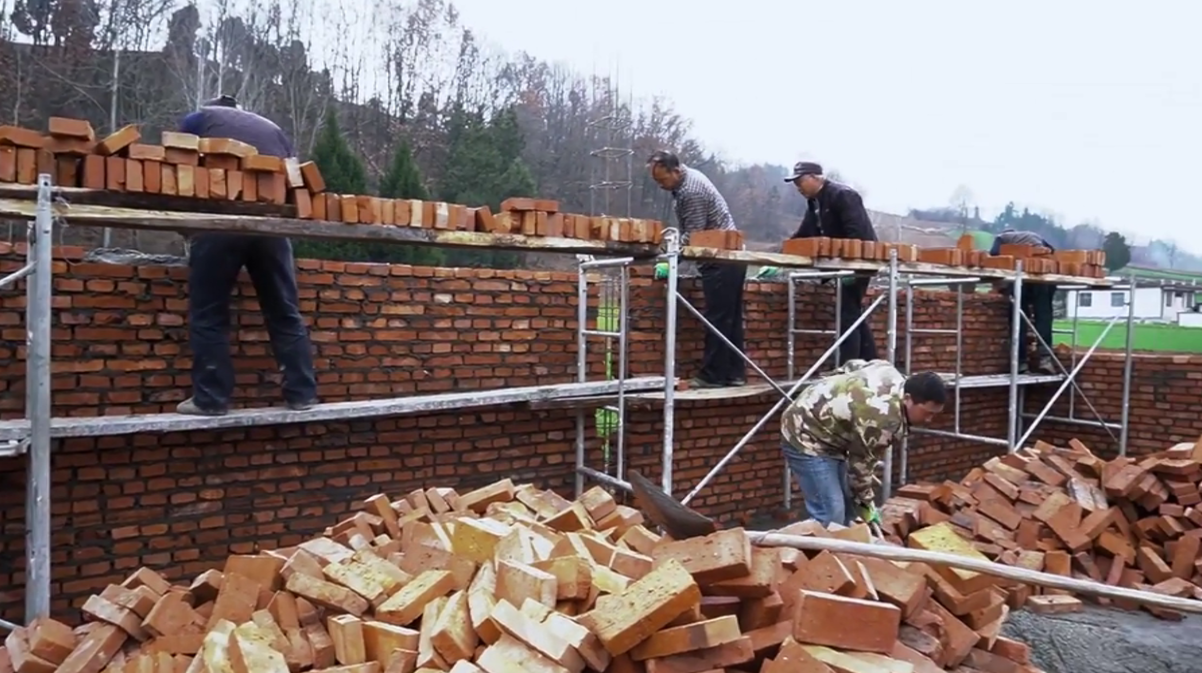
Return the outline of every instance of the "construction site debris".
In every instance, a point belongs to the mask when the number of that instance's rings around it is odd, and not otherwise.
[[[206,571],[185,584],[172,584],[146,567],[88,599],[82,609],[85,624],[75,629],[46,618],[10,633],[0,654],[0,671],[124,672],[388,673],[632,672],[660,673],[747,672],[919,673],[940,670],[1034,672],[1026,646],[998,635],[1008,612],[1003,589],[975,574],[946,573],[917,563],[897,563],[864,556],[754,546],[738,527],[680,541],[662,537],[647,528],[640,513],[619,503],[599,486],[571,501],[545,490],[504,480],[463,494],[449,488],[426,488],[395,501],[382,494],[366,499],[358,512],[297,547],[229,557],[223,568]],[[866,526],[827,530],[810,520],[781,529],[783,534],[828,536],[864,543],[870,539]]]
[[[1012,566],[1187,599],[1202,600],[1202,491],[1202,441],[1184,443],[1142,458],[1120,457],[1107,461],[1094,454],[1081,442],[1073,439],[1065,449],[1038,441],[1034,447],[991,459],[958,482],[904,485],[882,508],[883,528],[891,541],[911,547],[978,557]],[[1004,599],[1010,607],[1025,606],[1040,613],[1063,613],[1081,609],[1081,601],[1061,590],[1018,585],[1008,588]],[[936,591],[943,601],[978,609],[994,599],[959,572],[943,570]],[[1098,603],[1128,609],[1142,608],[1163,619],[1181,619],[1180,612],[1119,599],[1097,598]]]

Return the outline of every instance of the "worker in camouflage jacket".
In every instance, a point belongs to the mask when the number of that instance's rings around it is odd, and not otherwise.
[[[870,523],[880,523],[874,502],[875,468],[887,449],[906,435],[910,426],[923,426],[944,408],[947,387],[938,373],[924,372],[907,377],[886,360],[857,360],[849,362],[805,388],[781,416],[782,446],[789,468],[799,481],[808,515],[824,525],[832,523],[847,525],[858,518]]]

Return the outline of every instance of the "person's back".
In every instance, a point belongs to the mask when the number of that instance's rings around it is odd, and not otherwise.
[[[185,117],[181,130],[204,138],[226,138],[236,140],[255,147],[260,154],[285,158],[296,156],[293,145],[281,128],[274,122],[260,115],[239,108],[220,105],[206,105]]]
[[[845,456],[851,444],[867,441],[872,445],[889,443],[895,435],[904,430],[904,416],[902,411],[903,389],[905,378],[893,365],[883,360],[864,361],[853,360],[831,374],[811,384],[803,390],[782,417],[782,435],[794,446],[809,445],[816,453]],[[866,432],[872,433],[871,437],[862,436]]]
[[[999,255],[1001,245],[1023,245],[1052,248],[1052,246],[1040,235],[1034,232],[1014,229],[1007,229],[995,236],[994,242],[990,254],[995,255]]]
[[[189,326],[193,360],[192,379],[193,395],[176,407],[179,413],[198,415],[222,415],[228,412],[234,385],[233,364],[230,355],[230,297],[242,267],[246,268],[255,288],[276,359],[282,374],[284,399],[292,410],[304,410],[316,403],[316,384],[311,343],[300,311],[292,247],[287,238],[210,232],[194,236],[189,245]],[[238,108],[234,98],[223,95],[184,118],[179,130],[202,137],[234,139],[255,147],[260,154],[287,158],[295,155],[291,141],[275,123],[259,115]]]

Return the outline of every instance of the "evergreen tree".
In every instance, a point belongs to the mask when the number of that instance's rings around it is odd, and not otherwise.
[[[446,166],[437,190],[439,200],[473,206],[488,206],[495,211],[506,198],[535,195],[536,185],[530,170],[520,159],[524,141],[512,110],[501,111],[487,121],[481,111],[468,111],[456,106],[448,121],[448,137],[450,142]],[[494,251],[457,251],[449,257],[456,265],[507,268],[516,266],[521,259],[517,253]]]
[[[322,173],[328,191],[343,194],[365,194],[367,190],[367,181],[365,168],[359,158],[351,149],[341,131],[336,112],[332,105],[327,112],[313,149],[312,158]]]
[[[384,198],[429,200],[429,195],[423,184],[422,178],[407,141],[403,140],[398,147],[387,171],[380,180],[379,196]],[[389,247],[386,261],[425,266],[439,266],[445,263],[444,250],[428,246],[408,245],[395,245]]]
[[[394,155],[387,172],[381,179],[379,193],[380,197],[398,199],[416,199],[425,200],[429,198],[428,192],[422,183],[421,174],[414,160],[408,141],[402,141]]]
[[[1131,248],[1124,235],[1117,232],[1110,232],[1104,238],[1102,249],[1106,256],[1106,262],[1105,267],[1112,272],[1117,271],[1127,266],[1131,261]]]
[[[340,194],[365,194],[367,190],[366,170],[358,157],[352,150],[342,134],[335,109],[332,105],[328,110],[314,145],[311,157],[321,173],[328,192]],[[381,256],[376,250],[385,246],[367,245],[356,242],[302,240],[294,242],[296,256],[324,259],[336,259],[350,261],[382,261],[374,258]]]

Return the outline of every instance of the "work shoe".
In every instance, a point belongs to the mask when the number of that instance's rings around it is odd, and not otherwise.
[[[740,387],[746,385],[746,379],[741,377],[737,377],[729,380],[726,385],[729,387]]]
[[[177,413],[186,415],[215,417],[227,415],[229,411],[227,408],[206,409],[198,406],[193,398],[189,398],[177,404]]]
[[[1058,369],[1050,356],[1043,356],[1039,361],[1036,367],[1039,372],[1047,374],[1058,374]]]
[[[724,384],[711,381],[701,377],[695,377],[690,380],[690,387],[700,389],[709,389],[725,387]]]
[[[306,401],[290,402],[292,401],[286,403],[288,408],[293,411],[302,411],[309,410],[318,403],[317,398],[313,398]]]

